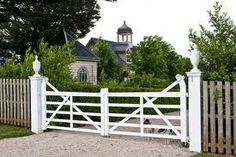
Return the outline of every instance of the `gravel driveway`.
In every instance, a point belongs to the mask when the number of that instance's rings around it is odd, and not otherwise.
[[[102,137],[97,134],[82,133],[78,132],[58,131],[49,131],[41,134],[18,138],[6,139],[0,140],[0,156],[3,157],[63,157],[178,157],[189,157],[193,154],[186,148],[182,147],[178,141],[170,141],[169,144],[166,144],[166,140],[161,139],[157,139],[136,137],[120,136]]]

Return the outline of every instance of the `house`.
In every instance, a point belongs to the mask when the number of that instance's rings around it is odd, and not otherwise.
[[[97,66],[99,59],[99,57],[98,57],[85,46],[78,41],[72,36],[66,32],[64,30],[64,35],[66,43],[67,42],[74,42],[74,47],[71,53],[77,57],[77,61],[76,61],[70,65],[70,69],[74,78],[75,78],[80,82],[84,83],[85,82],[89,82],[95,84],[97,84]]]
[[[123,67],[127,67],[131,62],[131,54],[136,52],[136,48],[133,44],[133,39],[132,37],[133,33],[131,28],[127,26],[125,20],[122,26],[118,28],[117,33],[117,42],[113,41],[106,40],[97,38],[91,38],[86,45],[87,48],[91,48],[92,47],[96,44],[98,40],[103,40],[107,42],[107,43],[113,51],[114,53],[115,58],[118,64],[122,66]]]
[[[95,84],[97,84],[97,70],[99,59],[99,57],[94,54],[90,49],[91,47],[95,45],[98,40],[101,40],[98,38],[91,38],[87,44],[86,46],[85,46],[78,41],[72,36],[65,31],[64,30],[64,34],[65,42],[74,42],[74,47],[71,53],[77,57],[77,61],[73,63],[70,65],[70,69],[74,78],[83,83],[85,82],[89,82]],[[127,67],[131,62],[131,54],[135,52],[136,48],[137,47],[133,46],[132,40],[132,35],[133,33],[131,28],[127,26],[125,20],[122,26],[118,28],[117,33],[117,42],[113,41],[105,40],[111,48],[113,50],[115,58],[118,64],[122,66],[123,67]]]

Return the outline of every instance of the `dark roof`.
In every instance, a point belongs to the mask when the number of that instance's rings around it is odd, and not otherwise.
[[[121,33],[132,33],[132,29],[126,25],[126,21],[124,21],[124,23],[120,28],[119,26],[118,31],[119,35]]]
[[[114,54],[115,58],[119,65],[120,64],[121,66],[125,66],[129,65],[118,55],[121,53],[127,52],[128,49],[130,49],[133,54],[136,50],[136,48],[134,45],[131,49],[129,46],[130,46],[129,43],[123,42],[117,42],[101,39],[95,38],[91,38],[88,42],[86,46],[87,48],[88,46],[88,48],[94,44],[97,44],[95,43],[99,40],[102,40],[106,42],[115,53]]]
[[[135,53],[137,50],[137,46],[132,46],[134,47],[130,48],[132,53]]]
[[[99,59],[99,57],[98,57],[85,46],[78,41],[72,36],[66,32],[64,30],[65,41],[68,42],[75,42],[74,45],[74,47],[72,51],[72,54],[79,57],[80,60],[85,60],[98,61]]]
[[[122,66],[128,66],[128,64],[123,60],[121,58],[116,52],[115,54],[115,58],[118,64]]]
[[[99,40],[101,40],[105,41],[110,47],[114,52],[119,53],[123,53],[127,51],[129,49],[130,45],[129,44],[131,43],[123,42],[117,42],[101,39]],[[86,47],[90,47],[91,44],[95,44],[99,39],[98,38],[91,38],[87,44]]]
[[[111,45],[113,50],[118,53],[126,52],[128,50],[129,46],[129,44],[127,43],[115,43],[117,44],[113,44]]]

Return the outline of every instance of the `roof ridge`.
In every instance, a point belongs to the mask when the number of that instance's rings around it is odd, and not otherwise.
[[[75,38],[64,30],[63,30],[66,43],[67,42],[71,42],[71,41],[75,43],[74,47],[74,51],[73,49],[72,54],[81,58],[81,59],[86,58],[93,58],[95,60],[99,60],[99,57],[96,55],[94,53],[81,43]]]

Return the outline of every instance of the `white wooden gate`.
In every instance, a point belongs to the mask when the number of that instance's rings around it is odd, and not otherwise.
[[[43,114],[42,120],[43,124],[43,129],[57,129],[78,131],[87,132],[98,133],[104,136],[109,136],[110,134],[127,135],[149,137],[167,138],[174,139],[179,139],[183,142],[187,142],[188,138],[187,139],[186,97],[187,97],[185,81],[183,76],[177,74],[176,81],[160,92],[108,92],[108,89],[103,89],[98,93],[72,92],[60,92],[45,79],[42,85],[42,102],[43,106],[42,110]],[[126,103],[111,103],[109,100],[113,98],[130,98],[139,99],[139,103],[134,104]],[[161,98],[175,98],[179,99],[180,104],[159,104],[154,102]],[[111,112],[111,108],[118,108],[130,108],[131,113],[125,113]],[[174,115],[163,113],[161,109],[173,109],[178,110],[177,115]],[[153,109],[156,114],[145,114],[145,109]],[[179,91],[169,91],[174,87],[179,85]],[[91,97],[91,102],[87,103],[83,103],[83,98],[90,99]],[[51,87],[51,91],[46,91],[46,86]],[[143,121],[147,119],[152,122],[147,124]],[[111,120],[115,118],[117,120]]]

